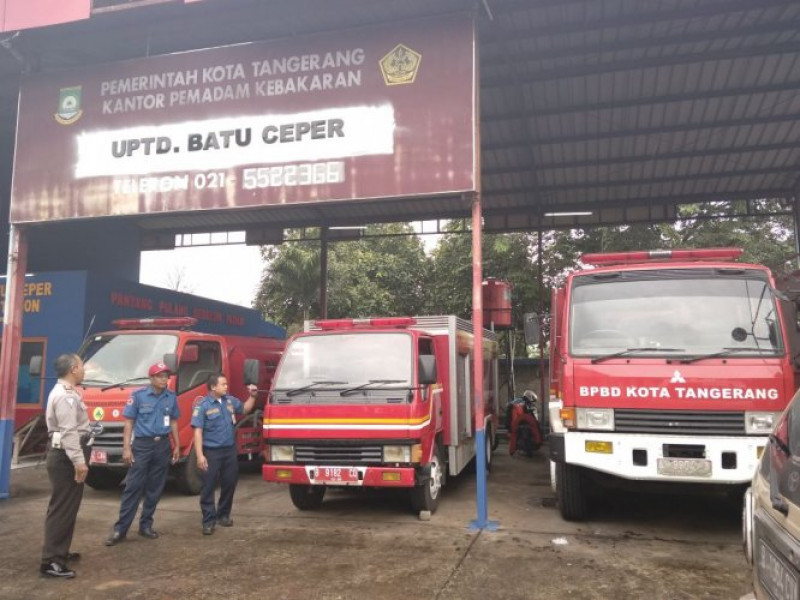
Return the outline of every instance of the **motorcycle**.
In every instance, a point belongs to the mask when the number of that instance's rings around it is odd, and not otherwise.
[[[508,428],[510,434],[509,441],[509,451],[512,456],[519,450],[528,457],[532,457],[534,452],[542,446],[542,434],[539,419],[538,398],[535,393],[530,390],[526,390],[521,398],[515,398],[509,403],[508,412],[510,422]]]

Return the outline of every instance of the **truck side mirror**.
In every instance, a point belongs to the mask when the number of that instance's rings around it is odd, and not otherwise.
[[[420,355],[418,359],[418,385],[427,385],[437,383],[437,373],[435,357],[432,355]]]
[[[538,346],[540,342],[540,333],[539,318],[537,313],[524,313],[523,318],[524,335],[526,344],[528,346]]]
[[[259,385],[259,361],[256,359],[246,359],[244,363],[244,385]]]
[[[29,365],[29,376],[34,377],[39,377],[42,375],[42,371],[43,357],[40,355],[35,355],[30,358]]]
[[[163,362],[168,368],[171,373],[176,373],[178,366],[177,353],[165,353],[163,356]]]
[[[199,360],[199,349],[198,345],[194,344],[187,344],[184,348],[181,357],[181,364],[186,363],[197,363]]]

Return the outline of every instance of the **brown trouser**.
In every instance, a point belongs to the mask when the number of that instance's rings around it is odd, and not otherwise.
[[[68,555],[75,527],[78,512],[83,494],[84,484],[75,483],[75,471],[72,463],[62,449],[48,449],[46,464],[52,492],[46,516],[44,532],[44,543],[41,560],[42,564],[54,561],[64,564]]]

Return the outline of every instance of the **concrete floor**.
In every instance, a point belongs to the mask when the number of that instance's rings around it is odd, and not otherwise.
[[[751,574],[740,549],[739,509],[719,496],[657,496],[617,492],[605,495],[595,508],[591,521],[578,524],[564,522],[558,514],[549,485],[545,448],[535,458],[509,457],[505,446],[500,446],[489,482],[489,516],[500,523],[497,531],[472,532],[466,527],[475,516],[475,478],[468,474],[450,480],[436,514],[426,523],[410,512],[404,493],[330,491],[321,509],[313,512],[298,512],[291,503],[285,486],[264,483],[256,473],[242,473],[234,505],[234,528],[218,528],[213,536],[201,536],[198,501],[168,488],[158,508],[155,526],[162,536],[153,542],[133,534],[124,544],[109,549],[102,544],[118,515],[119,491],[85,491],[72,550],[84,554],[75,567],[79,577],[66,581],[39,578],[38,566],[49,487],[44,466],[12,470],[12,499],[0,503],[0,598],[248,598],[337,600],[355,598],[444,599],[614,598],[646,599],[737,598],[751,590]]]

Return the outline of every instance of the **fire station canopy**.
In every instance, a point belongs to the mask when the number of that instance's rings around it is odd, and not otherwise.
[[[409,0],[396,3],[370,0],[251,0],[203,1],[190,4],[148,1],[131,2],[137,9],[97,12],[85,21],[1,35],[0,57],[0,145],[8,147],[15,128],[19,74],[24,71],[45,72],[239,42],[287,37],[473,10],[479,23],[481,160],[484,209],[488,229],[509,229],[571,224],[617,223],[669,219],[678,204],[720,200],[782,199],[793,202],[800,177],[800,5],[794,0]],[[456,197],[432,200],[424,198],[332,205],[320,204],[132,217],[138,226],[153,233],[346,224],[463,217],[469,214],[469,200]],[[546,216],[566,212],[585,212],[583,216]]]

